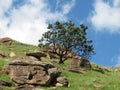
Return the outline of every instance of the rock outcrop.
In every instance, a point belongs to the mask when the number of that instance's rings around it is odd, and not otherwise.
[[[25,54],[28,56],[32,56],[40,60],[42,56],[43,57],[46,57],[47,56],[46,53],[40,51],[38,52],[29,52]]]
[[[5,37],[6,38],[1,38],[0,41],[0,43],[3,43],[5,45],[11,45],[13,40],[11,38]]]
[[[42,62],[35,58],[31,57],[27,57],[21,58],[22,57],[17,57],[11,60],[10,61],[7,66],[3,69],[5,73],[5,70],[7,74],[8,73],[11,79],[18,85],[28,84],[33,85],[40,85],[47,86],[51,85],[54,80],[56,80],[56,78],[60,76],[61,72],[54,66],[51,64],[44,62]]]
[[[72,67],[78,67],[76,68],[80,67],[91,68],[91,66],[90,62],[86,59],[78,56],[74,56],[72,59],[71,64]]]
[[[75,54],[72,58],[70,70],[69,68],[69,71],[78,73],[82,73],[82,74],[87,72],[89,68],[90,70],[91,66],[90,62],[86,59],[83,58],[76,55]]]

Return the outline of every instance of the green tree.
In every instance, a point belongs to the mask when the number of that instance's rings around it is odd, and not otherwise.
[[[44,33],[42,38],[39,40],[39,44],[40,48],[42,46],[47,47],[52,45],[53,49],[52,47],[52,52],[50,52],[59,56],[59,64],[65,63],[64,62],[67,58],[64,57],[69,53],[67,52],[69,52],[73,50],[74,51],[80,56],[84,57],[85,58],[90,58],[91,54],[94,54],[94,49],[92,44],[92,40],[88,40],[87,37],[87,32],[86,32],[88,28],[86,28],[88,27],[82,24],[78,27],[76,27],[72,21],[70,21],[62,23],[58,21],[57,21],[53,24],[49,24],[48,27],[49,31],[48,31]]]

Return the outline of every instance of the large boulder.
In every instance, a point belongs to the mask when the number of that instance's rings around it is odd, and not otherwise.
[[[52,64],[40,61],[37,59],[33,57],[26,57],[22,58],[20,57],[15,57],[17,58],[13,58],[3,70],[7,72],[10,76],[13,81],[18,85],[27,84],[39,85],[43,85],[46,86],[51,85],[51,83],[53,80],[54,79],[59,76],[60,76],[61,72],[55,67]]]
[[[0,41],[0,43],[3,43],[5,45],[11,45],[13,40],[11,38],[5,37],[6,38],[1,38]]]
[[[39,51],[37,52],[29,52],[25,54],[28,56],[32,56],[40,60],[42,56],[43,57],[46,57],[47,56],[46,53]]]
[[[76,68],[80,67],[91,68],[91,64],[90,64],[89,60],[86,59],[79,56],[75,56],[72,58],[71,65],[73,67],[78,67]]]

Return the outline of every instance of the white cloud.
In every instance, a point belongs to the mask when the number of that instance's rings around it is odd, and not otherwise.
[[[120,23],[119,25],[120,21],[120,0],[112,0],[112,3],[108,0],[108,2],[105,2],[105,0],[96,0],[96,1],[93,6],[94,6],[94,11],[93,9],[92,13],[90,17],[90,20],[92,24],[96,29],[96,31],[103,31],[103,33],[106,29],[107,32],[114,33],[120,33]]]
[[[4,11],[5,13],[8,8],[9,10],[10,5],[11,7],[12,1],[13,0],[0,0],[0,15],[3,15]]]
[[[111,63],[114,63],[114,67],[116,67],[120,66],[120,55],[119,54],[114,56],[111,58]]]
[[[120,5],[120,0],[114,0],[114,5],[115,7],[119,7]]]
[[[47,31],[47,21],[54,22],[52,21],[61,20],[67,20],[67,16],[66,16],[70,11],[74,5],[75,3],[75,1],[73,0],[64,4],[61,8],[62,8],[62,11],[55,11],[54,14],[51,10],[49,3],[44,0],[27,0],[23,5],[18,8],[15,8],[13,4],[13,1],[15,0],[0,0],[0,37],[11,37],[11,38],[22,42],[25,43],[37,45],[38,43],[38,41],[41,37],[43,33]],[[6,11],[9,15],[7,16],[5,15]],[[71,6],[71,2],[73,3]],[[69,8],[66,7],[69,6]],[[9,9],[9,13],[8,11]],[[64,8],[65,7],[67,8]]]
[[[75,4],[75,0],[72,0],[72,1],[66,4],[62,7],[63,11],[63,14],[68,14]]]
[[[116,63],[115,67],[120,66],[120,56],[118,56],[115,61],[116,61]]]

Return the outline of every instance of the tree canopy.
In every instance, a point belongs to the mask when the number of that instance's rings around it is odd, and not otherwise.
[[[46,47],[51,46],[53,47],[52,50],[51,54],[52,53],[58,55],[60,60],[59,59],[59,63],[65,63],[63,62],[67,59],[65,58],[64,58],[68,53],[68,52],[72,51],[76,52],[79,56],[86,58],[90,58],[91,54],[94,54],[94,49],[92,44],[92,40],[88,40],[87,37],[87,33],[88,27],[83,24],[82,24],[79,26],[78,27],[74,25],[75,24],[71,21],[65,22],[61,22],[57,21],[53,24],[49,24],[48,27],[49,31],[48,31],[44,33],[42,38],[39,41],[39,46],[43,46]]]

